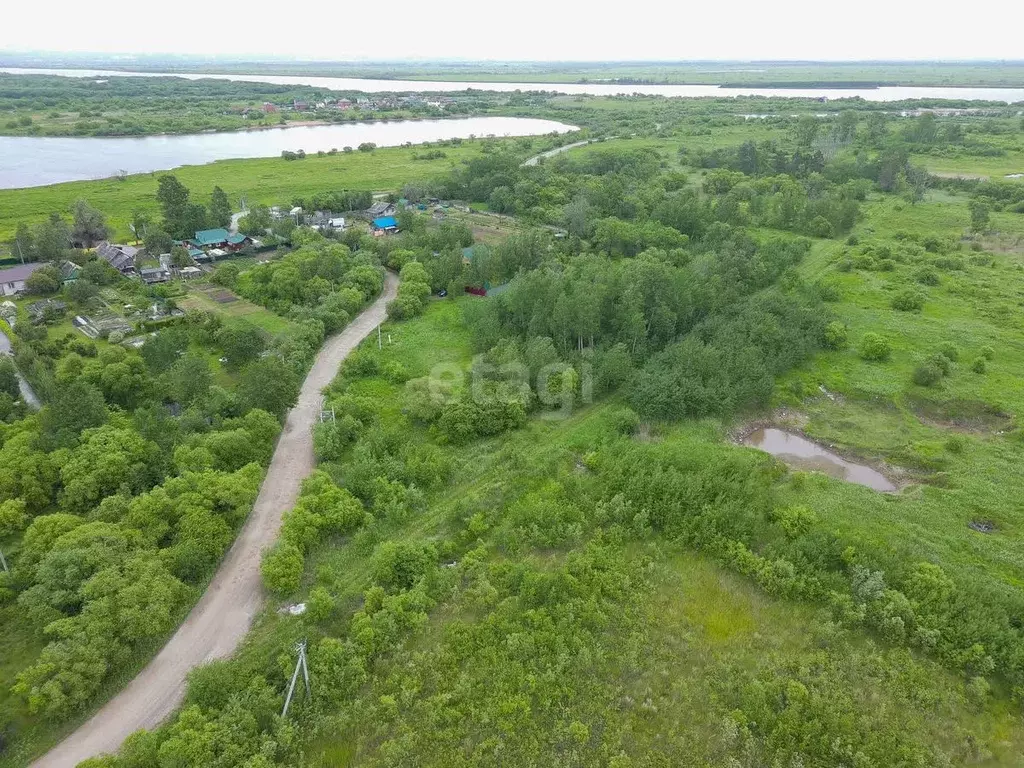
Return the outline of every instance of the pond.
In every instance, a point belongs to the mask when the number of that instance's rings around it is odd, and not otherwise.
[[[279,75],[132,72],[112,70],[15,68],[0,68],[0,72],[91,78],[106,78],[122,76],[145,77],[179,77],[193,80],[206,78],[285,85],[305,85],[339,91],[386,92],[451,92],[472,89],[502,92],[523,91],[543,91],[567,94],[613,95],[628,94],[660,95],[668,97],[724,97],[755,96],[826,99],[830,100],[859,97],[867,101],[886,102],[914,99],[937,99],[1014,102],[1024,101],[1024,88],[887,86],[874,88],[770,88],[758,87],[726,88],[716,85],[683,84],[543,83],[427,81]]]
[[[280,156],[283,150],[303,150],[308,154],[372,142],[381,147],[396,146],[475,136],[525,136],[574,131],[576,127],[549,120],[509,117],[473,117],[469,118],[351,123],[279,128],[219,133],[102,138],[52,137],[0,137],[0,189],[31,187],[69,181],[106,178],[122,172],[138,173],[169,169],[184,165],[203,164],[224,159]]]
[[[886,492],[895,492],[898,488],[881,473],[867,466],[848,461],[817,444],[798,435],[775,428],[759,428],[753,432],[744,440],[744,444],[767,452],[778,458],[789,466],[800,470],[822,472],[838,479],[866,486],[875,490]]]

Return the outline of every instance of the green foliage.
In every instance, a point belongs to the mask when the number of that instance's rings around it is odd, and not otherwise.
[[[987,358],[980,356],[972,360],[971,369],[973,373],[980,374],[984,374],[987,369]]]
[[[289,595],[298,589],[304,568],[304,558],[301,550],[296,545],[286,541],[281,541],[263,555],[260,568],[264,586],[273,593],[282,597]]]
[[[920,312],[923,307],[926,297],[924,293],[915,289],[905,289],[897,294],[892,300],[891,304],[893,309],[905,312]]]
[[[848,340],[848,330],[845,324],[838,321],[832,321],[825,327],[824,336],[824,346],[830,349],[838,350],[846,347]]]
[[[873,332],[868,332],[862,338],[858,350],[860,357],[865,360],[870,361],[882,361],[888,359],[891,352],[891,344],[888,339],[881,335]]]

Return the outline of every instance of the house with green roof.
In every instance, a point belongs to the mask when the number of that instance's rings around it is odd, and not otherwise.
[[[225,228],[216,228],[196,232],[194,237],[191,242],[198,248],[214,248],[227,246],[231,235]]]

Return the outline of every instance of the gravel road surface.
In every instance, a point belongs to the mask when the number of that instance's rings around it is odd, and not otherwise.
[[[296,406],[290,411],[254,507],[204,595],[163,649],[133,681],[85,723],[31,766],[35,768],[71,768],[87,758],[117,751],[127,736],[140,728],[155,728],[179,706],[184,695],[187,672],[200,664],[230,656],[243,639],[264,602],[259,570],[261,552],[276,540],[284,512],[295,504],[302,481],[315,467],[311,429],[319,417],[323,389],[331,382],[344,358],[385,319],[385,304],[395,296],[399,280],[388,272],[382,295],[343,331],[325,342],[302,386]]]

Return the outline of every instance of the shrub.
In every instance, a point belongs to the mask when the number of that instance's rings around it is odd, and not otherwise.
[[[971,363],[971,369],[974,373],[981,374],[985,374],[987,366],[985,357],[978,357]]]
[[[891,303],[892,308],[899,311],[910,312],[919,312],[923,307],[925,299],[925,295],[921,292],[915,289],[905,289],[895,296]]]
[[[945,355],[940,353],[932,353],[925,361],[939,368],[942,372],[943,376],[947,376],[952,373],[953,365],[951,359]]]
[[[990,345],[986,345],[981,348],[981,357],[986,360],[990,361],[994,358],[995,352],[994,348]]]
[[[268,590],[280,596],[288,595],[298,589],[304,568],[304,557],[299,547],[289,541],[279,541],[274,548],[264,553],[261,564],[261,572],[263,583]]]
[[[953,342],[942,342],[936,349],[937,352],[952,362],[957,362],[959,359],[959,349]]]
[[[882,361],[887,359],[891,352],[891,343],[887,338],[876,333],[868,332],[862,338],[859,348],[859,354],[862,359],[869,361]]]
[[[402,541],[387,541],[380,545],[373,559],[373,579],[379,585],[389,590],[398,589],[408,589],[414,586],[436,560],[437,554],[433,545]]]
[[[937,270],[932,267],[926,267],[919,268],[915,275],[915,279],[920,283],[924,285],[935,286],[939,285],[941,280],[940,276]]]
[[[917,365],[913,371],[912,378],[913,382],[919,386],[930,387],[938,383],[943,378],[943,369],[931,358]]]
[[[848,334],[847,327],[842,323],[838,321],[832,321],[825,327],[824,338],[826,348],[837,350],[844,348],[848,341]]]

